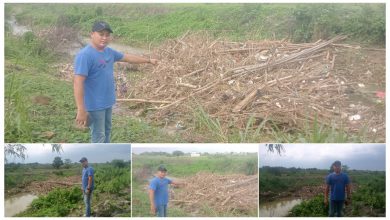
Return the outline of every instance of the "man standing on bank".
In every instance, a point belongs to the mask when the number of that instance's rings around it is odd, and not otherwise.
[[[86,208],[85,216],[90,218],[91,212],[91,201],[92,193],[94,189],[94,171],[92,167],[88,165],[88,159],[84,157],[78,162],[82,163],[83,170],[82,171],[82,188],[84,201]]]
[[[89,126],[91,133],[91,143],[109,143],[110,141],[112,114],[112,106],[116,103],[115,90],[115,84],[113,71],[114,63],[118,61],[137,64],[146,63],[157,64],[157,60],[129,54],[123,54],[112,49],[107,46],[110,41],[112,30],[110,26],[106,22],[100,21],[94,23],[92,28],[90,44],[79,51],[75,58],[74,67],[74,94],[77,107],[77,111],[76,122],[78,126],[83,127]]]
[[[168,207],[167,207],[169,199],[169,184],[176,186],[181,185],[181,183],[173,182],[170,178],[166,178],[167,172],[167,170],[164,165],[160,165],[157,171],[157,175],[150,181],[149,190],[149,196],[151,207],[151,213],[153,216],[156,215],[159,217],[167,217],[167,213]]]
[[[342,217],[343,207],[344,203],[349,205],[351,202],[351,194],[350,179],[346,173],[341,172],[341,161],[335,161],[332,165],[334,172],[328,175],[326,179],[326,187],[324,195],[324,202],[326,206],[329,205],[329,217],[334,217],[335,215],[338,217]],[[330,205],[328,199],[329,191],[330,189]],[[347,198],[346,194],[347,192]]]

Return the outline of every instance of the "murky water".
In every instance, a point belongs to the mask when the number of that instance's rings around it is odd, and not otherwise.
[[[260,205],[259,214],[262,217],[282,217],[287,216],[290,210],[296,205],[300,204],[303,201],[300,199],[288,199],[290,200],[276,201],[275,201]]]
[[[8,198],[5,199],[5,216],[7,217],[11,217],[27,209],[28,207],[34,199],[39,198],[35,195],[31,194],[21,194]]]

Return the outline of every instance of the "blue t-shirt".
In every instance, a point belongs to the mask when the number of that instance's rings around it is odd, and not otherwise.
[[[74,70],[76,75],[81,75],[86,77],[84,84],[84,103],[87,111],[94,111],[106,109],[112,107],[115,103],[116,100],[115,95],[115,84],[113,71],[114,67],[114,62],[121,60],[125,56],[121,53],[107,47],[101,52],[90,45],[88,45],[79,51],[75,58],[74,65]]]
[[[87,190],[88,184],[88,177],[91,176],[92,176],[92,182],[90,188],[91,191],[94,190],[94,171],[92,167],[88,166],[89,167],[83,168],[82,173],[82,186],[84,191]]]
[[[168,185],[172,183],[172,182],[170,179],[166,178],[160,179],[162,178],[154,177],[150,182],[149,190],[150,189],[154,190],[154,201],[156,206],[162,205],[166,205],[168,204],[169,196],[168,189]]]
[[[332,173],[328,175],[326,179],[326,184],[330,186],[331,191],[330,194],[331,194],[330,197],[331,200],[345,200],[345,189],[346,185],[350,184],[350,180],[347,174],[343,173],[338,174],[338,176],[336,173]]]

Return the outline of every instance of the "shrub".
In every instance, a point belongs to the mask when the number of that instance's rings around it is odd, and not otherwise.
[[[45,216],[58,217],[62,217],[68,215],[72,209],[77,208],[78,204],[82,201],[82,192],[78,187],[74,187],[69,189],[65,189],[57,188],[47,194],[36,199],[32,202],[29,209],[22,213],[17,216],[41,217]]]

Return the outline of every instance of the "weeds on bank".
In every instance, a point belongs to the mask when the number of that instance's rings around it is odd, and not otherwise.
[[[334,123],[327,125],[319,122],[316,116],[313,121],[307,120],[303,127],[287,131],[283,130],[270,118],[262,119],[260,124],[254,116],[249,117],[247,122],[245,128],[241,129],[232,124],[228,128],[224,129],[218,119],[219,118],[212,118],[198,103],[193,112],[194,115],[195,129],[206,137],[211,142],[253,143],[267,142],[271,140],[276,143],[339,143],[362,142],[375,142],[375,136],[369,136],[367,127],[363,126],[357,134],[348,134],[343,124],[337,125]]]

